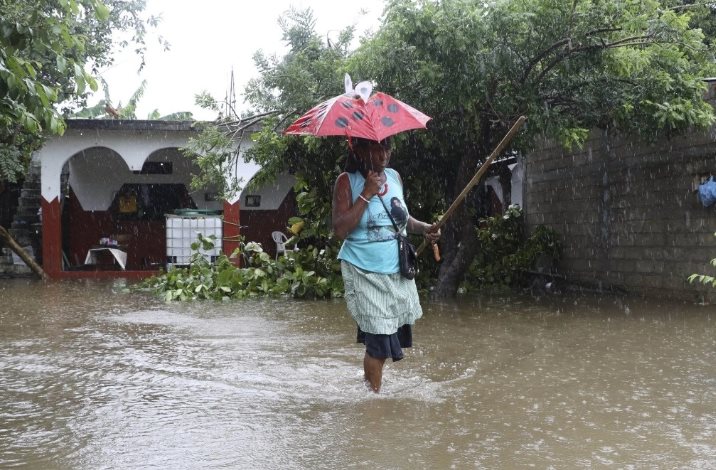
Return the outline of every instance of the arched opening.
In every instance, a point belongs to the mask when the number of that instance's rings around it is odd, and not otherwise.
[[[132,171],[120,154],[107,147],[91,147],[78,152],[69,159],[63,169],[61,202],[63,270],[105,270],[124,269],[130,271],[154,270],[165,266],[167,253],[166,236],[166,216],[180,209],[207,209],[220,211],[223,203],[211,197],[212,191],[190,191],[191,174],[199,169],[174,146],[153,151],[145,160],[140,170]]]

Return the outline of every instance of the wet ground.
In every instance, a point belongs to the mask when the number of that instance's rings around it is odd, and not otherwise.
[[[0,280],[0,468],[56,469],[335,468],[534,468],[697,469],[716,468],[716,307],[607,297],[487,298],[424,304],[425,316],[414,326],[416,344],[401,362],[386,365],[383,393],[374,396],[362,385],[362,346],[354,344],[355,331],[342,300],[313,302],[274,300],[166,304],[150,296],[123,293],[118,283],[81,281],[46,284],[26,280]]]

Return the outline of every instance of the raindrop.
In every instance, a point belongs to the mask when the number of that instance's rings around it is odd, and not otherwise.
[[[394,121],[390,118],[386,116],[381,118],[381,123],[386,127],[391,127],[394,123]]]
[[[398,109],[398,105],[394,103],[392,103],[387,106],[388,111],[392,112],[393,113],[397,113],[399,108]]]
[[[345,128],[349,126],[349,122],[347,118],[343,117],[339,117],[335,122],[336,126],[340,128]]]

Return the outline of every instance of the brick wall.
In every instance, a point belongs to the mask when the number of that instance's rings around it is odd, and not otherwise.
[[[618,287],[634,293],[687,300],[716,299],[711,289],[688,283],[686,278],[694,272],[716,274],[708,263],[716,254],[716,205],[704,209],[692,188],[692,181],[697,174],[716,172],[716,129],[651,143],[613,136],[604,131],[594,131],[582,150],[569,152],[554,144],[543,143],[539,150],[529,155],[525,160],[524,205],[527,226],[530,230],[540,223],[559,231],[564,248],[560,270],[569,280],[595,287]]]

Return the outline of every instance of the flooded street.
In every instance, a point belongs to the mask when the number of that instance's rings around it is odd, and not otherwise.
[[[120,292],[121,283],[81,281],[46,284],[26,280],[2,281],[0,292],[0,467],[37,469],[352,468],[620,468],[716,469],[716,307],[639,301],[614,298],[488,299],[424,304],[425,317],[414,328],[416,344],[399,363],[387,363],[382,394],[372,395],[362,383],[362,345],[354,344],[355,330],[342,300],[313,302],[275,300],[166,304],[152,297]]]

